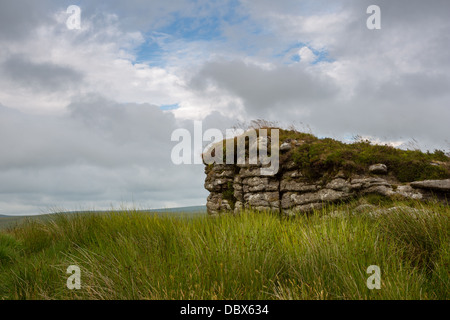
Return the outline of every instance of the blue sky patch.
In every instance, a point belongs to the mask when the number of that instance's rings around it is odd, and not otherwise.
[[[203,41],[207,42],[214,41],[227,41],[223,34],[223,29],[225,25],[232,25],[239,24],[248,19],[248,16],[241,14],[238,9],[240,5],[238,0],[232,0],[228,1],[218,1],[219,5],[216,11],[206,7],[211,4],[206,5],[205,11],[210,14],[201,13],[202,8],[199,8],[199,16],[186,16],[184,12],[174,12],[168,19],[169,23],[159,29],[150,31],[144,36],[146,41],[136,52],[136,62],[141,63],[146,63],[163,67],[165,66],[164,56],[168,53],[167,49],[171,43],[178,41],[190,42]]]
[[[175,110],[180,108],[179,104],[177,102],[176,104],[168,105],[161,105],[160,108],[161,110],[166,111]]]
[[[145,36],[146,42],[140,46],[136,53],[136,63],[148,63],[154,65],[163,66],[164,64],[163,58],[164,52],[163,48],[161,47],[156,38],[149,34]]]

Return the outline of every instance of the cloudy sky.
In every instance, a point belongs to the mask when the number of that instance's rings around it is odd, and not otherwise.
[[[315,135],[345,140],[358,135],[403,147],[412,146],[426,149],[450,149],[450,2],[446,0],[417,1],[407,0],[278,1],[264,0],[195,1],[179,0],[114,0],[110,1],[2,0],[0,6],[0,214],[38,214],[56,210],[101,209],[133,205],[138,208],[157,208],[206,204],[207,192],[203,189],[204,175],[202,165],[176,165],[171,162],[172,133],[177,127],[192,130],[193,122],[201,120],[204,128],[227,129],[238,123],[260,118],[313,131]],[[381,30],[369,30],[366,25],[369,5],[378,5],[381,9]],[[71,4],[81,7],[81,29],[69,29],[66,23],[71,14],[66,11]]]

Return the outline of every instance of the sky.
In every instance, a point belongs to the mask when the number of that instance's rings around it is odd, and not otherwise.
[[[319,136],[348,141],[358,136],[404,148],[437,149],[450,151],[450,2],[445,0],[418,1],[414,0],[338,0],[334,1],[302,0],[220,0],[122,1],[0,0],[0,215],[42,214],[62,210],[98,210],[127,207],[142,209],[164,208],[205,204],[208,193],[204,188],[204,166],[200,164],[173,164],[170,153],[177,143],[170,139],[175,129],[184,128],[192,132],[194,121],[201,121],[204,130],[211,128],[224,130],[257,118],[272,121],[286,127],[291,125]],[[366,11],[370,5],[380,6],[380,29],[368,29],[366,23],[371,14]],[[69,28],[67,22],[73,14],[66,9],[73,4],[81,8],[80,29]]]

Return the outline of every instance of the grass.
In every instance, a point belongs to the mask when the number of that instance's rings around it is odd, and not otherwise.
[[[236,216],[224,215],[218,217],[196,216],[190,218],[143,214],[136,211],[122,211],[84,215],[57,215],[46,221],[31,220],[17,227],[0,232],[0,299],[449,299],[450,277],[450,207],[434,203],[407,203],[410,207],[405,207],[405,203],[396,201],[388,205],[397,207],[386,214],[374,215],[369,211],[352,215],[356,202],[332,206],[311,215],[285,219],[275,214],[249,211]],[[72,291],[66,288],[67,275],[66,270],[70,264],[81,267],[81,289]],[[365,272],[370,265],[378,265],[381,269],[381,290],[369,290],[365,284],[369,275]]]

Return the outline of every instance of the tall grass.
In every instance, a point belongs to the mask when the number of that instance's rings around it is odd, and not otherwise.
[[[58,215],[48,222],[31,221],[24,225],[0,234],[0,299],[448,299],[450,284],[449,270],[450,256],[450,209],[436,204],[426,205],[419,209],[406,208],[397,202],[397,207],[379,215],[366,213],[354,214],[350,205],[331,207],[311,215],[285,219],[274,214],[248,211],[237,216],[203,217],[185,218],[144,214],[133,211],[119,211],[102,214]],[[66,286],[68,265],[80,266],[82,286],[80,290],[69,290]],[[369,290],[365,284],[369,275],[366,271],[369,265],[378,265],[381,270],[381,289]],[[330,214],[337,211],[343,213],[339,215]]]

